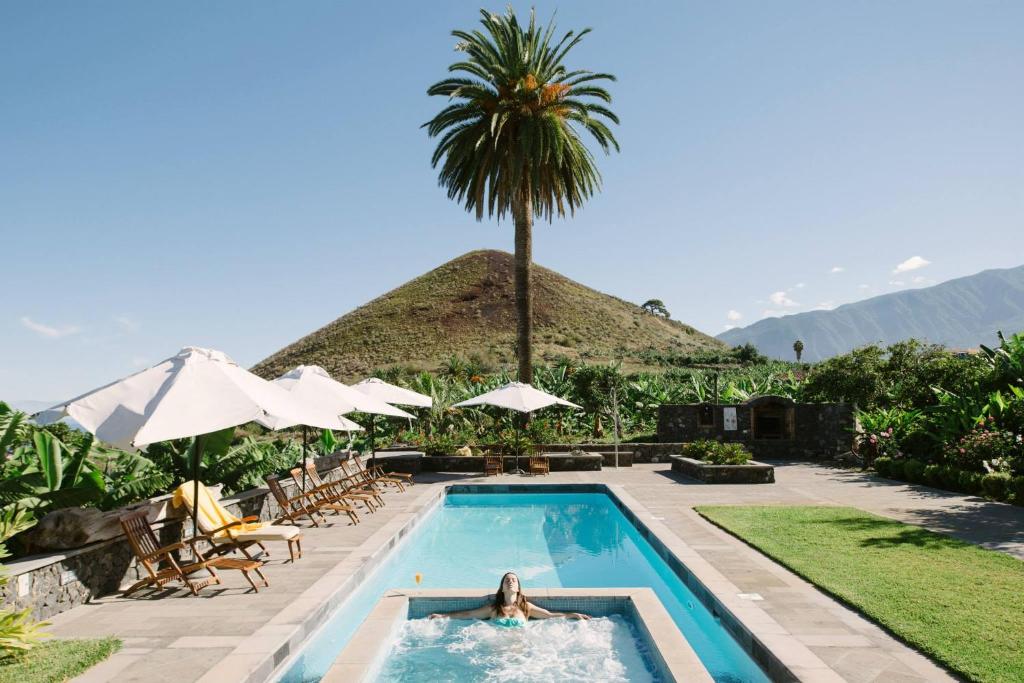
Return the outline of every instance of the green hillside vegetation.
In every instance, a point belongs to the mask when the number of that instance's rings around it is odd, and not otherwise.
[[[1008,335],[1024,330],[1024,265],[1015,268],[990,270],[925,288],[902,291],[848,304],[829,311],[815,311],[759,321],[749,326],[726,331],[717,337],[728,344],[751,343],[768,357],[794,359],[793,342],[799,339],[804,343],[803,360],[811,362],[822,360],[867,344],[889,344],[913,338],[955,348],[973,348],[981,344],[991,345],[997,343],[996,333],[1001,330]]]
[[[515,307],[513,285],[513,256],[505,252],[488,250],[469,252],[383,295],[302,338],[257,364],[252,370],[265,378],[273,378],[300,364],[319,364],[341,381],[355,380],[383,368],[399,366],[415,370],[437,371],[452,357],[476,358],[495,368],[515,364]],[[540,266],[534,266],[534,352],[539,360],[565,359],[603,363],[620,358],[626,370],[662,367],[676,358],[726,351],[727,345],[685,324],[649,312],[637,305],[597,291]]]

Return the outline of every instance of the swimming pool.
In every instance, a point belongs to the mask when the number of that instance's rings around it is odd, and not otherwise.
[[[419,588],[472,587],[494,589],[503,573],[511,569],[520,575],[526,596],[531,588],[580,587],[651,587],[716,681],[727,683],[768,681],[767,676],[701,603],[604,493],[450,493],[365,581],[309,641],[280,679],[284,683],[318,681],[383,593],[390,588],[415,588],[417,573],[422,578]]]

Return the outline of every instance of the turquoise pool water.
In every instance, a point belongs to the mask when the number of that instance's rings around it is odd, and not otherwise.
[[[316,681],[322,676],[386,589],[416,587],[415,574],[422,574],[421,588],[476,587],[494,590],[505,571],[517,571],[527,597],[531,588],[566,587],[651,587],[714,678],[720,683],[768,682],[766,675],[691,592],[605,494],[598,493],[451,494],[391,554],[311,640],[281,679],[285,683]]]
[[[529,622],[525,627],[505,628],[480,620],[415,619],[406,621],[376,681],[391,683],[482,683],[486,681],[501,681],[507,683],[532,683],[536,681],[634,683],[658,683],[658,679],[645,659],[645,651],[632,624],[622,616],[614,615],[583,622],[560,619]]]

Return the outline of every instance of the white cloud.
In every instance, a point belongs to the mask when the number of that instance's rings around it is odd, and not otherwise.
[[[830,270],[829,272],[833,274],[844,272],[845,268],[841,266],[833,266]]]
[[[896,266],[893,272],[895,274],[899,274],[919,269],[929,265],[931,262],[920,256],[912,256]]]
[[[800,304],[791,299],[788,295],[786,291],[778,291],[773,293],[769,297],[769,301],[776,306],[780,306],[786,308],[798,307]]]
[[[131,333],[137,332],[141,327],[138,323],[127,316],[117,316],[113,319],[121,329],[126,332]]]
[[[801,282],[799,283],[798,283],[793,287],[796,289],[801,289],[805,287],[806,285],[805,283]]]
[[[835,301],[828,300],[818,303],[815,307],[816,310],[830,310],[836,307]]]
[[[724,331],[727,331],[736,328],[736,325],[728,324],[727,324],[723,326]]]
[[[914,277],[912,281],[915,284],[931,284],[935,282],[935,280],[924,276],[919,276]]]
[[[729,310],[726,315],[727,319],[731,321],[739,321],[743,316],[741,313],[735,310]]]
[[[871,286],[867,284],[859,284],[858,287],[859,289],[866,290],[871,288]]]
[[[889,281],[890,285],[899,287],[905,285],[905,282],[900,280],[893,280]]]
[[[71,325],[60,327],[55,327],[34,321],[27,316],[23,316],[20,321],[24,327],[38,334],[43,337],[55,339],[74,334],[80,331],[78,327]]]

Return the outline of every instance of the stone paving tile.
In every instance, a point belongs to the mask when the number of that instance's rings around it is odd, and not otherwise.
[[[360,549],[365,542],[382,545],[409,514],[408,508],[433,486],[449,483],[605,483],[618,486],[650,511],[641,521],[667,535],[666,543],[694,569],[705,566],[721,578],[708,587],[734,592],[720,597],[738,617],[758,624],[768,638],[796,633],[808,666],[794,669],[804,681],[944,681],[952,678],[924,657],[896,641],[878,627],[828,598],[800,579],[695,514],[691,507],[704,504],[817,504],[848,505],[923,526],[1024,557],[1024,512],[1020,508],[883,480],[859,473],[817,466],[784,463],[776,468],[777,484],[752,486],[706,485],[676,476],[663,464],[589,472],[560,473],[534,478],[508,475],[485,480],[469,475],[421,475],[421,483],[404,494],[387,494],[388,505],[375,514],[364,514],[358,527],[339,522],[323,528],[304,530],[304,557],[295,564],[286,563],[286,549],[271,544],[272,560],[265,569],[272,586],[253,595],[239,574],[222,572],[225,585],[195,598],[180,590],[165,591],[159,599],[108,597],[55,617],[51,630],[57,637],[115,635],[124,638],[126,648],[79,679],[88,683],[111,681],[208,681],[218,683],[242,679],[265,659],[267,648],[291,638],[297,620],[323,603],[320,593],[305,594],[312,586],[323,584],[325,592],[341,584],[373,551]],[[762,594],[762,602],[737,599],[737,592]]]

